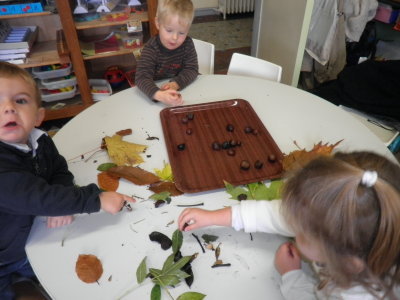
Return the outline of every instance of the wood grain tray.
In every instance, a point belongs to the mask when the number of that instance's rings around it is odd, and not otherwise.
[[[271,179],[280,178],[282,173],[282,166],[280,162],[284,156],[250,104],[244,99],[233,99],[223,101],[177,107],[164,108],[160,113],[161,121],[169,158],[177,188],[186,193],[192,193],[221,188],[225,187],[224,180],[234,185],[239,185]],[[235,141],[238,145],[223,150],[223,142]],[[244,159],[251,165],[248,170],[243,169],[241,164]],[[264,165],[257,170],[254,164],[258,160]],[[222,147],[216,151],[212,145],[216,142]],[[253,129],[251,133],[244,132],[246,127]],[[233,125],[233,132],[227,129],[228,124]],[[234,155],[229,150],[234,150]],[[192,114],[193,119],[189,120]]]

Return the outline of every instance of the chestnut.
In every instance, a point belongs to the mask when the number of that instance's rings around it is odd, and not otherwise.
[[[246,160],[242,160],[240,164],[240,168],[243,170],[248,170],[250,167],[250,163]]]

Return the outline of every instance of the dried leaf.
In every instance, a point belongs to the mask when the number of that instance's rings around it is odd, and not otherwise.
[[[132,182],[135,184],[140,185],[145,185],[154,183],[159,181],[158,177],[152,173],[144,170],[138,167],[122,166],[116,166],[118,167],[114,167],[107,170],[107,173],[114,176],[123,178]]]
[[[314,145],[312,149],[308,151],[305,149],[296,150],[291,152],[287,155],[284,155],[282,163],[283,169],[285,171],[290,171],[299,168],[303,167],[309,162],[317,157],[321,155],[331,155],[332,150],[343,140],[341,140],[333,144],[324,143],[323,145],[321,141]],[[296,142],[295,143],[297,146]]]
[[[156,231],[153,231],[149,236],[150,240],[153,241],[160,243],[162,249],[165,250],[169,249],[172,245],[172,242],[170,238],[164,234]]]
[[[138,284],[142,283],[145,279],[147,275],[148,271],[147,273],[146,258],[145,256],[136,270],[136,275]]]
[[[93,283],[97,281],[101,276],[103,272],[103,270],[101,262],[95,255],[87,255],[81,254],[78,258],[75,269],[77,274],[80,279],[86,283]]]
[[[208,244],[217,240],[218,238],[218,236],[206,234],[203,234],[202,237],[204,241],[204,242]]]
[[[172,171],[171,165],[169,163],[165,163],[164,161],[164,165],[163,169],[154,169],[155,172],[157,176],[161,178],[163,181],[167,181],[172,182],[174,181]]]
[[[118,189],[119,183],[119,177],[117,176],[112,175],[106,172],[102,172],[97,175],[98,179],[98,184],[101,189],[107,191],[115,191]]]
[[[150,190],[155,193],[167,192],[172,196],[178,196],[183,194],[184,193],[179,190],[178,190],[174,182],[161,181],[159,182],[153,183],[149,186],[149,190]]]
[[[123,130],[117,131],[116,134],[120,136],[124,136],[132,134],[132,129],[125,129]]]
[[[105,141],[107,151],[109,156],[112,160],[115,163],[119,166],[124,166],[128,165],[128,166],[140,164],[144,161],[140,155],[142,153],[146,150],[147,146],[128,142],[122,140],[122,136],[118,135],[114,135],[111,137],[107,137],[109,136],[104,137],[104,143]]]
[[[206,296],[206,295],[196,292],[185,292],[176,299],[179,300],[201,300],[205,298]]]

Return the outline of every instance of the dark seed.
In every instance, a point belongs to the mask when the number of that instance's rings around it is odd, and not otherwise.
[[[234,126],[232,124],[228,124],[226,127],[226,130],[229,132],[233,132],[234,130]]]
[[[272,163],[274,163],[276,160],[276,156],[272,154],[271,153],[268,157],[268,161]]]
[[[229,143],[230,147],[235,147],[237,144],[238,143],[234,140],[230,140]]]
[[[181,121],[183,124],[187,124],[188,123],[188,119],[189,118],[185,117],[181,119]]]
[[[234,156],[236,153],[234,149],[228,149],[227,153],[229,154],[227,155]]]
[[[190,128],[186,129],[186,133],[187,135],[191,135],[192,134],[192,130],[193,129]]]
[[[222,148],[225,149],[229,149],[230,147],[230,143],[228,141],[224,141],[222,144]]]
[[[239,201],[246,200],[247,199],[247,195],[245,194],[239,194],[237,198],[238,198]]]
[[[186,115],[187,119],[189,120],[193,120],[194,118],[194,114],[192,113],[190,113]]]
[[[237,146],[241,146],[242,145],[241,141],[237,141],[236,147]]]
[[[250,164],[247,160],[243,160],[242,162],[241,160],[240,167],[242,170],[248,170],[250,168]]]
[[[259,160],[258,160],[254,163],[254,167],[257,169],[261,169],[263,167],[263,163]]]
[[[183,151],[185,148],[185,144],[179,144],[177,147],[179,151]]]
[[[165,204],[166,202],[163,200],[157,200],[154,204],[155,208],[157,208]]]
[[[253,128],[250,127],[250,126],[246,126],[248,127],[245,127],[244,132],[248,134],[248,133],[252,133],[253,132]]]
[[[172,243],[171,239],[162,233],[155,231],[149,235],[150,240],[153,241],[158,242],[161,246],[162,249],[165,250],[169,249],[172,245]]]
[[[213,142],[212,145],[212,149],[217,151],[221,149],[221,145],[217,142]]]
[[[254,134],[252,135],[258,135],[259,133],[257,129],[254,129],[252,133]]]

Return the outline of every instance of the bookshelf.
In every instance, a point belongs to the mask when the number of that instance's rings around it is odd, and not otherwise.
[[[71,62],[73,67],[80,93],[73,98],[59,101],[64,105],[57,107],[57,101],[43,104],[46,109],[46,115],[45,120],[51,120],[72,117],[88,107],[94,103],[91,95],[90,86],[88,81],[91,75],[91,70],[88,66],[88,62],[105,59],[109,61],[115,60],[117,64],[126,55],[139,55],[140,49],[131,50],[125,49],[121,49],[117,51],[97,54],[92,56],[87,56],[82,54],[79,41],[79,35],[81,31],[126,24],[128,21],[137,20],[147,23],[148,33],[150,36],[158,33],[154,23],[157,4],[157,0],[147,0],[148,12],[135,13],[131,13],[127,20],[115,22],[111,22],[94,20],[92,21],[75,23],[73,15],[73,10],[76,4],[76,0],[56,0],[58,14],[48,12],[0,16],[0,21],[7,20],[12,26],[24,26],[33,24],[39,27],[39,33],[37,42],[34,45],[25,63],[18,66],[25,68],[29,68],[54,64]]]

